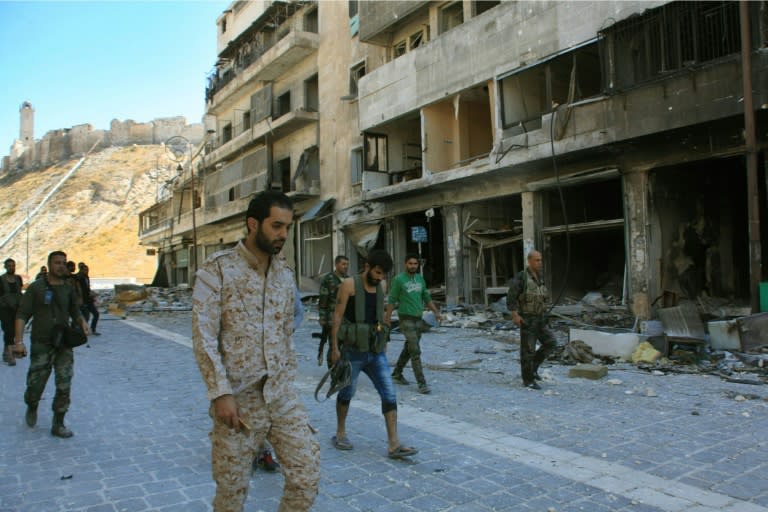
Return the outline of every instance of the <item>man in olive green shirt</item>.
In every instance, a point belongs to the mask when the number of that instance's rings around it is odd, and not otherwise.
[[[409,359],[418,385],[418,391],[423,394],[427,394],[431,392],[424,375],[421,359],[420,341],[422,328],[422,316],[425,306],[434,312],[439,323],[441,316],[433,301],[423,277],[418,273],[419,263],[418,257],[413,254],[407,254],[405,261],[405,272],[398,275],[393,279],[388,298],[388,303],[384,319],[387,324],[391,323],[392,312],[396,306],[398,310],[400,330],[406,338],[405,344],[396,364],[392,375],[393,381],[402,384],[409,384],[402,373]]]
[[[27,376],[27,387],[24,397],[27,408],[25,419],[28,427],[35,427],[37,420],[37,407],[52,370],[56,372],[55,379],[56,391],[52,406],[54,416],[51,432],[56,437],[69,438],[74,434],[64,424],[64,417],[70,404],[70,392],[74,366],[73,349],[60,344],[54,339],[55,327],[68,324],[70,319],[79,324],[85,334],[90,334],[87,324],[80,314],[74,289],[66,281],[68,274],[66,263],[66,254],[61,251],[54,251],[48,255],[48,265],[49,271],[46,278],[37,280],[30,285],[23,296],[16,318],[15,333],[15,345],[23,350],[23,336],[25,324],[32,318],[30,367]]]

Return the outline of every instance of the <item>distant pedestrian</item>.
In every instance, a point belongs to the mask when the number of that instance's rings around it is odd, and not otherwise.
[[[2,286],[0,289],[0,325],[2,326],[4,346],[3,359],[9,366],[15,366],[14,339],[16,314],[21,301],[23,284],[20,276],[15,274],[16,261],[9,257],[4,263],[5,272],[0,278],[0,282]]]
[[[90,321],[90,329],[93,335],[98,336],[102,334],[96,330],[100,315],[96,306],[97,294],[91,288],[89,273],[89,268],[87,264],[81,262],[79,265],[79,272],[77,275],[77,280],[82,298],[81,312],[86,321]]]
[[[556,346],[556,340],[548,325],[546,311],[550,298],[542,276],[543,261],[541,253],[533,249],[527,256],[527,268],[516,275],[510,283],[507,298],[507,306],[511,313],[513,321],[520,329],[520,359],[522,379],[525,387],[538,390],[542,388],[536,381],[542,380],[538,372],[538,368]],[[537,351],[536,346],[537,340],[542,344]]]
[[[193,349],[211,401],[212,431],[212,467],[216,488],[213,507],[216,512],[242,511],[247,496],[252,463],[262,440],[266,438],[274,448],[282,467],[284,478],[284,490],[279,509],[283,512],[299,512],[310,510],[318,491],[319,476],[319,445],[312,432],[307,413],[294,388],[297,363],[292,341],[296,283],[292,271],[278,254],[286,241],[293,221],[293,206],[289,198],[280,192],[269,191],[260,193],[251,200],[246,213],[247,237],[235,247],[212,255],[197,272],[193,295]]]
[[[319,321],[322,330],[320,340],[317,360],[318,366],[321,366],[323,361],[323,350],[330,336],[332,327],[338,289],[342,281],[347,277],[347,273],[349,266],[349,259],[343,255],[337,255],[334,261],[334,270],[326,274],[321,281],[319,289],[318,307]],[[326,358],[329,369],[330,367],[330,347],[329,345]]]
[[[337,428],[332,440],[334,447],[340,450],[352,450],[353,446],[346,433],[346,421],[351,400],[355,394],[359,375],[361,371],[369,377],[380,397],[388,441],[388,457],[395,459],[413,456],[419,452],[416,448],[403,446],[400,442],[397,430],[397,405],[396,392],[390,374],[386,352],[389,330],[384,323],[384,306],[385,288],[382,282],[392,267],[392,260],[389,254],[382,250],[373,250],[368,254],[363,273],[344,280],[339,288],[331,339],[331,360],[334,365],[343,357],[351,363],[351,384],[338,392],[336,403]]]
[[[394,382],[407,385],[408,382],[403,375],[403,371],[409,360],[418,386],[418,391],[423,394],[427,394],[431,392],[423,371],[420,343],[423,325],[422,317],[425,307],[433,311],[438,322],[442,319],[438,309],[434,303],[427,287],[425,280],[419,272],[419,260],[416,254],[408,254],[405,259],[405,271],[398,275],[393,279],[384,321],[391,325],[391,316],[394,309],[398,308],[398,314],[400,331],[405,337],[405,342],[392,374]]]
[[[46,277],[48,273],[48,268],[45,266],[41,266],[40,269],[39,273],[35,276],[35,280],[37,280],[42,279]]]
[[[28,427],[36,426],[38,405],[52,370],[55,371],[55,384],[56,390],[52,405],[54,415],[51,432],[55,436],[65,438],[71,437],[74,433],[64,425],[64,418],[70,404],[70,392],[74,369],[74,360],[73,349],[58,343],[55,336],[57,328],[67,324],[69,319],[80,325],[85,334],[89,334],[88,326],[82,317],[76,303],[75,290],[65,281],[68,274],[66,263],[66,254],[61,251],[54,251],[48,255],[48,266],[50,270],[47,277],[31,283],[23,295],[17,315],[15,330],[15,344],[23,348],[23,333],[26,322],[32,317],[31,348],[31,359],[27,377],[27,386],[24,398],[27,408],[25,419]]]

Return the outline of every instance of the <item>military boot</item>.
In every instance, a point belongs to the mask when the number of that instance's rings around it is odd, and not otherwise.
[[[37,406],[33,406],[29,405],[27,409],[25,416],[25,420],[27,425],[31,428],[35,426],[37,421]]]
[[[64,419],[65,413],[59,413],[55,413],[51,430],[51,435],[62,438],[69,438],[74,435],[72,431],[67,428],[64,424]]]
[[[392,375],[393,381],[399,384],[404,385],[408,385],[409,383],[407,379],[403,376],[403,372],[404,368],[408,361],[408,354],[407,350],[403,349],[394,368]]]

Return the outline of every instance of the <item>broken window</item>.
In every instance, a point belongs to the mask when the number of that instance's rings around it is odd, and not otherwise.
[[[318,18],[318,9],[314,8],[307,13],[304,17],[304,31],[314,33],[319,33]]]
[[[277,161],[273,170],[272,181],[271,179],[270,188],[287,192],[291,191],[291,184],[290,173],[291,169],[290,156]]]
[[[305,81],[305,108],[307,111],[316,112],[319,110],[319,88],[318,75],[316,74]]]
[[[351,150],[351,184],[354,185],[362,183],[363,163],[363,149],[359,147]]]
[[[500,85],[502,104],[503,125],[505,129],[511,129],[513,135],[541,128],[541,116],[554,110],[557,106],[571,103],[600,94],[602,89],[602,75],[597,43],[591,43],[555,56],[544,62],[504,76],[500,80]]]
[[[288,91],[278,97],[277,100],[276,117],[280,117],[290,112],[291,110],[291,96],[290,91]]]
[[[420,46],[428,41],[427,31],[426,27],[411,35],[409,39],[409,48],[412,50]]]
[[[474,16],[479,15],[496,6],[500,4],[501,2],[497,0],[493,1],[489,0],[479,0],[474,2]]]
[[[231,123],[227,123],[223,128],[222,133],[222,143],[226,143],[230,141],[232,138],[233,134],[232,127]]]
[[[463,2],[459,1],[456,1],[444,7],[440,10],[440,34],[444,33],[453,28],[463,23],[464,19],[463,14]]]
[[[365,144],[364,148],[365,152],[365,171],[388,171],[387,154],[387,135],[366,133],[364,137]]]
[[[362,62],[355,65],[350,68],[350,95],[356,97],[358,93],[358,84],[360,79],[365,75],[366,71],[365,62]]]
[[[712,2],[672,2],[615,24],[599,33],[605,57],[604,67],[610,79],[609,89],[621,89],[659,78],[691,66],[741,52],[738,2],[726,1]]]
[[[407,45],[405,40],[403,40],[393,45],[393,58],[395,58],[399,57],[403,55],[407,52]]]

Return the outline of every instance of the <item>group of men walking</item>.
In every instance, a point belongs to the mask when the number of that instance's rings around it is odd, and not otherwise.
[[[281,253],[294,221],[293,202],[280,191],[267,191],[256,194],[249,204],[245,220],[247,235],[236,247],[212,254],[197,272],[193,295],[193,349],[210,400],[212,473],[217,486],[213,503],[215,512],[241,512],[247,497],[252,462],[266,439],[273,446],[285,478],[279,511],[309,511],[317,495],[319,482],[319,444],[306,411],[295,390],[297,363],[293,343],[296,279]],[[337,255],[333,271],[323,277],[320,288],[319,320],[322,331],[317,363],[349,365],[349,383],[336,394],[336,431],[330,442],[339,450],[355,449],[346,429],[350,403],[355,394],[360,373],[366,373],[378,393],[387,436],[387,456],[393,459],[413,457],[419,450],[400,441],[397,428],[397,401],[394,383],[409,384],[402,371],[410,361],[420,393],[430,393],[421,361],[422,312],[428,307],[440,322],[440,314],[419,271],[419,258],[408,254],[403,272],[394,278],[388,293],[384,281],[394,265],[391,256],[381,249],[368,252],[362,272],[348,279],[349,258]],[[548,296],[541,274],[541,254],[534,250],[528,256],[528,267],[516,276],[510,286],[508,301],[514,322],[521,328],[521,369],[524,386],[539,390],[537,368],[554,346],[554,338],[547,327],[545,306]],[[386,355],[394,310],[398,308],[399,326],[406,340],[392,373]],[[328,354],[324,357],[323,346],[328,343]],[[537,338],[542,347],[536,350]]]
[[[74,274],[75,262],[68,262],[66,253],[55,250],[48,255],[47,266],[23,292],[23,281],[15,272],[15,261],[10,258],[3,263],[6,271],[1,277],[0,313],[4,342],[3,361],[10,366],[15,366],[17,357],[26,357],[28,352],[24,340],[25,327],[31,319],[30,348],[30,363],[27,375],[24,399],[27,406],[25,421],[30,428],[36,427],[38,406],[51,372],[55,372],[55,395],[52,403],[53,417],[51,431],[52,435],[64,438],[72,437],[73,433],[63,422],[70,404],[70,392],[74,369],[74,359],[73,348],[61,341],[65,327],[77,326],[84,335],[97,334],[96,330],[99,314],[95,306],[95,294],[91,291],[87,265],[81,263],[80,272]],[[92,316],[90,329],[87,321]]]

